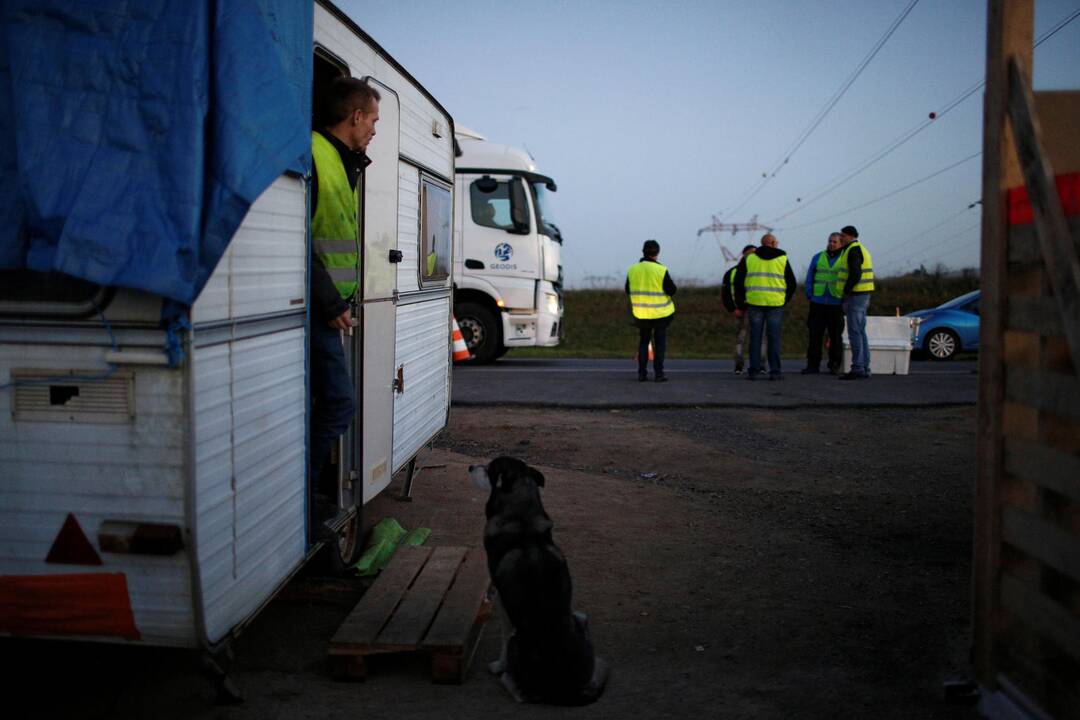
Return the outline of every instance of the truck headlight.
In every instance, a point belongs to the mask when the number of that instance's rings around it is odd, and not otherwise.
[[[553,315],[557,315],[559,310],[558,296],[553,294],[545,294],[547,312]]]

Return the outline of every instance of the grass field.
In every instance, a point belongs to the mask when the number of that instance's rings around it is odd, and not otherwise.
[[[511,357],[566,357],[631,358],[636,354],[637,330],[632,324],[626,296],[621,290],[569,290],[565,296],[564,341],[558,348],[522,348],[511,351]],[[736,320],[726,312],[721,303],[719,286],[681,287],[675,297],[676,316],[668,332],[668,358],[725,358],[731,356]],[[952,276],[925,274],[879,279],[869,310],[871,315],[895,315],[933,307],[978,287],[978,275]],[[782,337],[783,356],[804,358],[807,339],[806,323],[808,303],[801,287],[786,309]]]

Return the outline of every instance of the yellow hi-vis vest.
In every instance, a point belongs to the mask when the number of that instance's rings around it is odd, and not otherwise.
[[[746,303],[750,305],[769,307],[779,307],[785,305],[786,293],[786,284],[785,271],[788,260],[786,254],[766,260],[755,254],[751,254],[746,257],[746,274],[745,279]]]
[[[328,272],[342,298],[349,299],[355,295],[358,287],[359,241],[359,182],[356,189],[350,188],[347,175],[338,150],[321,134],[312,131],[312,153],[317,172],[318,192],[318,204],[310,226],[315,251]]]
[[[838,298],[842,296],[835,293],[835,288],[837,273],[836,267],[839,263],[839,256],[831,267],[829,263],[828,253],[824,252],[819,253],[815,271],[812,293],[813,297],[819,297],[830,296]]]
[[[725,285],[726,287],[728,296],[733,306],[735,304],[734,287],[734,275],[738,267],[737,265],[726,272],[722,281],[722,290]]]
[[[632,310],[635,319],[659,319],[673,314],[675,310],[673,299],[663,291],[663,279],[667,271],[666,267],[654,261],[641,261],[629,268],[628,277]]]
[[[861,276],[859,282],[852,288],[852,292],[869,292],[874,290],[874,276],[871,256],[867,248],[856,240],[844,248],[834,267],[836,272],[835,297],[842,297],[849,276],[848,257],[850,250],[857,246],[861,248],[863,259],[861,270]]]

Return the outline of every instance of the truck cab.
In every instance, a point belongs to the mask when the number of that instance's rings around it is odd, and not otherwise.
[[[551,213],[550,194],[556,191],[555,181],[539,172],[534,161],[524,150],[487,141],[483,136],[459,126],[454,130],[457,147],[455,182],[456,213],[453,278],[455,291],[454,313],[475,364],[491,363],[512,347],[557,347],[562,335],[563,297],[562,237]]]

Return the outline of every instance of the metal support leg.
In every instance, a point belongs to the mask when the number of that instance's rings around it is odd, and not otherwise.
[[[200,664],[204,675],[213,685],[216,694],[215,703],[219,705],[233,705],[242,703],[244,699],[243,695],[238,686],[232,680],[226,668],[232,664],[234,656],[230,645],[226,644],[224,648],[214,653],[203,651],[200,656]]]
[[[401,493],[394,499],[404,502],[411,502],[411,490],[413,482],[417,472],[416,467],[417,460],[415,456],[408,463],[405,477],[403,481]]]

